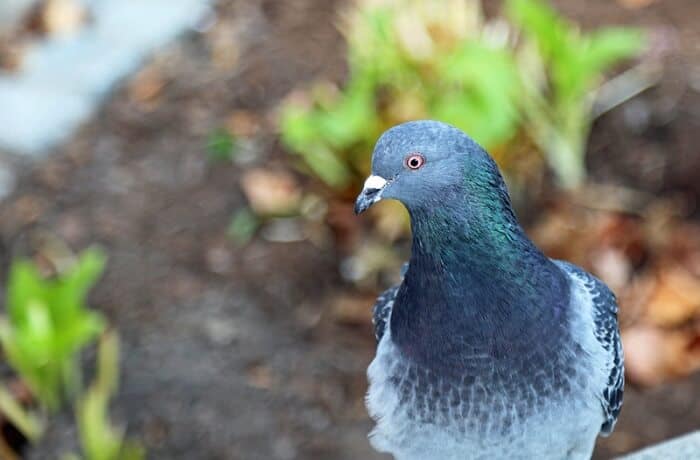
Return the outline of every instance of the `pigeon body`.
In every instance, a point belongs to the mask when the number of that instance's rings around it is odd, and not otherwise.
[[[413,235],[412,254],[401,284],[381,294],[374,308],[375,333],[378,341],[377,354],[368,370],[367,408],[377,425],[369,437],[375,449],[392,454],[397,460],[532,459],[590,459],[597,435],[611,433],[622,403],[623,359],[617,323],[617,306],[614,296],[601,281],[570,263],[550,260],[528,239],[513,213],[506,187],[492,158],[464,133],[449,125],[432,121],[416,121],[396,126],[382,135],[374,151],[371,175],[355,206],[359,213],[381,198],[399,199],[409,210]]]

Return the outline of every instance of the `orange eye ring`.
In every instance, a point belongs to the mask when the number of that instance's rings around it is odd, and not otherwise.
[[[412,153],[407,155],[404,161],[405,167],[411,170],[417,170],[421,168],[425,163],[425,157],[419,153]]]

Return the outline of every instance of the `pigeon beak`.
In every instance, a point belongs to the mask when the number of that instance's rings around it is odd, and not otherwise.
[[[368,209],[372,205],[381,199],[382,193],[388,181],[380,176],[370,175],[365,182],[363,189],[357,198],[354,210],[358,215]]]

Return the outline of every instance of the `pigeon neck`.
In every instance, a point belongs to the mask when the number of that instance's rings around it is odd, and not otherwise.
[[[417,360],[447,369],[457,369],[466,354],[485,354],[494,358],[507,355],[508,351],[520,343],[524,347],[531,343],[531,335],[563,323],[564,305],[568,300],[568,285],[562,272],[534,246],[516,220],[507,200],[484,206],[472,204],[458,208],[445,201],[429,212],[419,209],[411,211],[413,234],[412,254],[409,266],[392,313],[391,324],[392,339],[408,354]]]
[[[435,264],[449,268],[451,273],[457,273],[469,277],[475,276],[480,272],[486,271],[499,282],[508,282],[517,272],[512,271],[513,266],[522,263],[535,263],[550,264],[549,259],[531,242],[518,222],[513,210],[505,186],[499,176],[500,186],[483,189],[454,190],[444,196],[441,202],[434,202],[429,206],[410,209],[413,234],[412,263],[429,265]]]

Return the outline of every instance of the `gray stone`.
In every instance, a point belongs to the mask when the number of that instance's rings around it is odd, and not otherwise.
[[[0,33],[13,27],[29,9],[33,4],[37,3],[37,0],[0,0]]]
[[[619,458],[619,460],[683,460],[700,459],[700,431],[696,431],[668,441],[646,448],[642,450]]]
[[[0,147],[19,153],[30,154],[41,154],[65,139],[82,123],[87,120],[116,83],[135,70],[150,53],[169,42],[184,30],[195,27],[199,20],[210,12],[209,1],[203,0],[82,0],[91,13],[91,21],[74,36],[50,39],[30,48],[24,58],[22,66],[15,74],[0,74]]]

